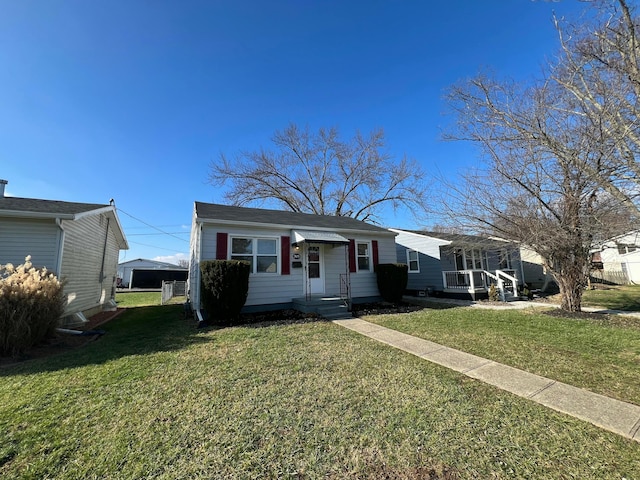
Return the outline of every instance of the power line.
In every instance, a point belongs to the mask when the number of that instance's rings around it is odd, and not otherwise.
[[[163,235],[166,233],[129,233],[128,232],[127,237],[136,236],[148,236],[159,235]],[[190,232],[167,232],[167,234],[174,235],[190,235]]]
[[[176,252],[176,249],[170,249],[142,243],[131,241],[127,243],[153,248],[156,249],[163,250],[175,253],[182,253],[180,252]]]
[[[165,231],[140,219],[130,214],[119,208],[117,208],[118,211],[143,224],[158,231],[163,234],[171,236],[177,239],[188,243],[188,240],[179,237],[174,234]]]

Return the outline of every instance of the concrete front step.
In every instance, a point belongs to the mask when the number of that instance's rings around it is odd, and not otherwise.
[[[344,302],[340,297],[312,297],[310,298],[299,298],[293,299],[293,307],[300,311],[308,313],[315,313],[329,320],[353,318]]]

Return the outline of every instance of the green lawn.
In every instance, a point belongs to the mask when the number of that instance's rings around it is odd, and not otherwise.
[[[116,295],[116,302],[119,308],[127,308],[147,306],[157,306],[161,305],[161,292],[137,292],[118,292]],[[173,297],[167,304],[176,304],[185,302],[186,298],[183,296],[181,297]]]
[[[490,310],[467,307],[444,308],[441,304],[433,304],[434,308],[403,315],[383,315],[364,318],[378,324],[537,374],[626,401],[640,404],[640,318],[612,317],[608,320],[583,320],[552,317],[533,309],[525,311],[509,310]]]
[[[602,306],[611,309],[626,311],[640,311],[640,285],[628,285],[624,286],[611,286],[602,288],[598,285],[598,289],[585,291],[583,297],[583,305],[588,306]]]
[[[107,332],[102,338],[74,352],[0,369],[0,478],[89,478],[287,478],[294,479],[339,478],[584,479],[640,479],[640,444],[470,379],[327,322],[253,328],[249,326],[197,331],[192,321],[183,319],[180,306],[132,308],[104,327]],[[458,477],[442,476],[443,471],[454,471]],[[451,315],[452,310],[439,310],[438,315]],[[430,477],[430,469],[442,475]]]

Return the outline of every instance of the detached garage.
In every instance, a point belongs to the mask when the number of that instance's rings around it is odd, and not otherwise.
[[[186,281],[188,276],[188,269],[171,263],[145,259],[137,259],[118,264],[118,286],[121,288],[130,288],[157,289],[162,288],[162,281]]]

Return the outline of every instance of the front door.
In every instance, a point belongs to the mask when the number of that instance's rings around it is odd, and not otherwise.
[[[321,245],[307,245],[307,251],[306,262],[307,282],[306,289],[308,294],[325,294],[324,277],[323,250]]]

